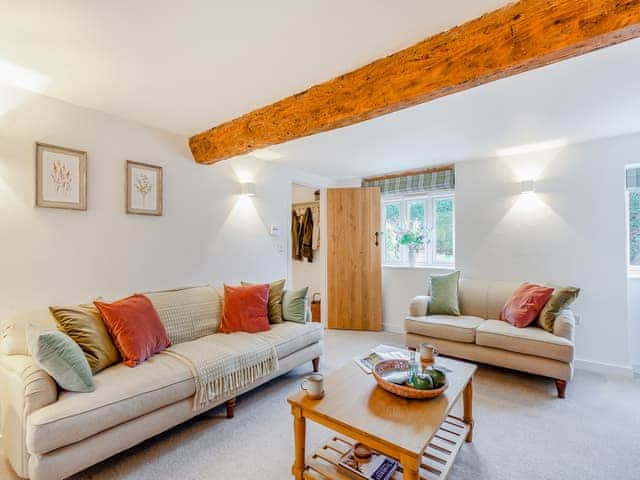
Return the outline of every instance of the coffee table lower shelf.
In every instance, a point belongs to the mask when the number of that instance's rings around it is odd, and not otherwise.
[[[448,416],[445,420],[425,451],[422,460],[420,475],[420,480],[444,480],[450,471],[456,456],[465,440],[470,427],[457,417]],[[352,480],[356,477],[342,471],[338,466],[339,458],[350,449],[354,441],[345,437],[336,435],[323,446],[314,453],[308,461],[303,475],[305,480]],[[392,478],[394,480],[403,480],[401,465]]]

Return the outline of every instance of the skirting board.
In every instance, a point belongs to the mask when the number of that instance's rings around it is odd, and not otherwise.
[[[575,368],[596,373],[615,375],[627,377],[633,377],[633,368],[630,366],[626,366],[581,359],[575,359],[574,364]]]
[[[403,324],[387,323],[383,323],[383,331],[400,334],[404,334],[405,333]]]

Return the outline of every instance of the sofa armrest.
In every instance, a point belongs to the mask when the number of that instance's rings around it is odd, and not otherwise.
[[[29,415],[33,412],[56,401],[58,393],[55,381],[43,370],[38,367],[32,357],[24,355],[0,355],[0,420],[0,427],[2,447],[16,473],[22,477],[28,477],[28,463],[29,455],[27,451],[25,442],[26,426]]]
[[[409,307],[409,315],[415,317],[419,317],[428,315],[428,307],[431,301],[431,296],[415,296],[411,301]]]
[[[569,309],[565,309],[560,311],[556,317],[554,324],[553,331],[554,335],[559,336],[565,338],[573,343],[574,339],[575,319],[573,312]]]

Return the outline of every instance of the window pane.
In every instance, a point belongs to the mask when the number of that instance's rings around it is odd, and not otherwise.
[[[435,248],[435,263],[440,264],[454,264],[454,233],[453,229],[454,213],[454,205],[452,197],[434,200],[435,232],[435,237],[436,241]]]
[[[385,248],[384,255],[384,263],[399,263],[401,260],[400,246],[398,236],[401,229],[401,214],[400,203],[388,203],[384,205],[385,222],[384,227],[384,244]]]
[[[408,238],[411,243],[406,248],[415,252],[415,258],[417,263],[426,263],[425,234],[425,200],[408,201],[408,216],[407,233],[410,233]]]
[[[629,199],[628,197],[629,204],[629,265],[634,266],[640,266],[640,191],[628,191]]]

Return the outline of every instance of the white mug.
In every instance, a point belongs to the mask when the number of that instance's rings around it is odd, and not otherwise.
[[[301,385],[302,390],[306,390],[307,394],[313,397],[319,397],[324,394],[323,381],[323,376],[317,373],[309,376],[304,379]]]
[[[438,354],[438,351],[436,347],[430,344],[426,343],[420,343],[420,357],[421,361],[426,362],[433,362]]]

